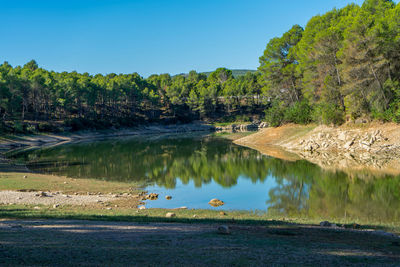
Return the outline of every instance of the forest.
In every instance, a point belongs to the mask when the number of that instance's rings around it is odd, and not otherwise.
[[[153,122],[164,123],[182,123],[198,120],[217,122],[264,120],[274,127],[289,122],[304,124],[312,122],[339,125],[347,121],[363,118],[376,120],[400,122],[400,5],[390,0],[367,0],[360,6],[353,4],[311,18],[305,28],[295,25],[281,36],[270,40],[260,60],[258,71],[235,77],[230,69],[220,68],[208,74],[191,71],[188,75],[172,75],[168,74],[154,75],[144,78],[137,74],[97,74],[50,71],[42,68],[33,60],[22,66],[13,67],[5,61],[0,67],[0,115],[1,131],[19,133],[43,131],[56,131],[129,127]]]

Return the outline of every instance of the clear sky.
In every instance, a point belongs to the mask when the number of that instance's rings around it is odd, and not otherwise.
[[[154,73],[168,73],[175,74],[189,71],[193,69],[199,71],[209,71],[221,67],[237,69],[257,69],[258,61],[269,39],[282,34],[295,24],[305,25],[312,16],[323,13],[335,7],[340,8],[352,2],[362,4],[362,0],[226,0],[101,0],[0,0],[0,37],[0,62],[7,61],[14,66],[23,64],[32,59],[36,60],[40,66],[50,70],[88,72],[92,74],[99,73],[128,73],[137,72],[145,77]]]

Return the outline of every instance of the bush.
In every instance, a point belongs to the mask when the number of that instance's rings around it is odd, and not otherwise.
[[[284,121],[287,122],[292,122],[298,124],[307,124],[311,122],[312,120],[312,109],[309,104],[305,101],[300,101],[302,102],[298,102],[294,105],[285,109],[284,114]]]
[[[345,119],[344,120],[345,114],[342,108],[334,104],[323,103],[325,104],[321,104],[317,105],[313,112],[312,116],[314,121],[324,124],[329,124],[340,125],[344,123]]]
[[[283,123],[284,119],[284,111],[282,107],[280,106],[279,102],[274,102],[270,108],[266,110],[265,115],[266,113],[265,119],[267,123],[273,127],[275,127],[279,126]]]

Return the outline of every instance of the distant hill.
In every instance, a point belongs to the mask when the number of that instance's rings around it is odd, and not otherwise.
[[[241,76],[245,75],[247,72],[251,72],[252,73],[256,72],[256,70],[242,69],[232,69],[232,74],[235,78]],[[182,75],[186,77],[189,74],[185,73],[183,73],[179,74],[175,75],[175,76]],[[208,72],[200,72],[206,74],[208,76],[214,71],[210,71]]]

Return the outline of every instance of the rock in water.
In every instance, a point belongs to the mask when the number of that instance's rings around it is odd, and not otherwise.
[[[228,235],[231,233],[230,230],[230,228],[229,227],[225,225],[222,225],[218,227],[218,232],[219,234]]]
[[[152,200],[157,200],[158,198],[158,194],[154,193],[151,193],[145,196],[145,199]]]
[[[166,214],[166,218],[171,218],[176,216],[176,214],[171,212],[169,212]]]
[[[208,204],[212,206],[213,207],[217,207],[221,206],[225,204],[224,202],[218,199],[214,199],[210,200]]]
[[[164,198],[166,198],[166,200],[171,200],[172,198],[173,197],[168,195]]]

